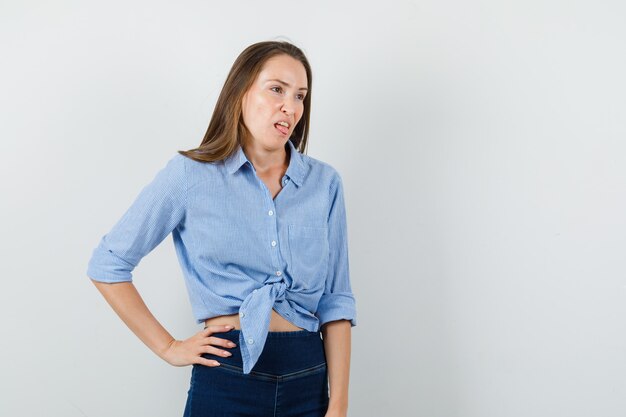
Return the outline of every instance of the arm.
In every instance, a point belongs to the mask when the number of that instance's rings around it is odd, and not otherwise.
[[[195,363],[211,366],[220,366],[217,361],[208,359],[201,356],[202,353],[210,353],[224,356],[228,355],[226,350],[211,345],[215,345],[225,348],[231,348],[235,346],[226,339],[215,339],[210,336],[217,332],[232,330],[232,326],[211,326],[182,341],[174,339],[170,334],[157,320],[148,309],[132,282],[105,283],[93,280],[92,281],[109,304],[122,320],[140,340],[162,359],[174,366],[184,366]]]
[[[196,363],[212,366],[217,366],[219,362],[202,357],[201,353],[212,353],[227,356],[229,352],[210,346],[214,344],[224,347],[232,347],[227,339],[210,337],[214,332],[231,330],[225,326],[211,326],[182,341],[176,340],[169,334],[149,311],[132,282],[132,272],[142,259],[179,225],[184,224],[186,212],[187,188],[184,156],[177,154],[168,163],[138,195],[130,207],[107,234],[103,236],[94,251],[88,265],[87,274],[109,304],[135,335],[155,353],[167,362],[175,366],[181,366]]]
[[[347,416],[351,344],[351,325],[349,321],[345,320],[337,320],[329,323],[322,327],[323,342],[327,360],[330,390],[330,400],[327,414],[334,413],[333,415],[343,416]]]
[[[103,236],[93,252],[87,268],[87,276],[95,281],[111,283],[132,282],[132,272],[142,259],[158,245],[178,226],[184,223],[186,211],[186,190],[185,157],[178,154],[168,161],[167,165],[158,172],[150,183],[141,190],[131,205],[108,233]]]
[[[151,182],[142,189],[132,204],[106,235],[101,238],[99,244],[93,251],[87,270],[87,275],[117,314],[133,332],[158,356],[165,359],[164,354],[174,339],[162,326],[150,312],[132,282],[132,272],[142,259],[168,235],[178,225],[184,220],[185,213],[186,189],[184,160],[178,155],[168,161],[167,165],[157,173]]]
[[[138,338],[156,354],[161,358],[165,360],[165,353],[168,349],[175,339],[171,335],[157,320],[149,310],[132,282],[105,283],[92,280],[92,281],[108,303],[122,320]]]
[[[337,416],[345,417],[347,413],[351,342],[351,328],[356,326],[356,308],[355,299],[351,289],[348,254],[348,242],[346,214],[341,177],[337,175],[331,187],[330,192],[328,226],[329,258],[328,269],[324,291],[320,299],[316,315],[319,319],[327,362],[329,376],[330,396],[329,407],[326,417]]]

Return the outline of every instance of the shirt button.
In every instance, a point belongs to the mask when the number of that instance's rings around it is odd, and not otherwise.
[[[282,274],[281,271],[276,271],[276,275],[279,276],[283,275]]]
[[[245,313],[244,312],[240,312],[239,315],[242,319],[245,315]]]
[[[271,244],[272,246],[276,246],[276,241],[272,241]]]
[[[247,344],[253,344],[254,342],[255,341],[251,338],[249,338],[247,342],[249,343]]]
[[[287,184],[288,180],[286,177],[283,181],[283,184]]]
[[[268,213],[271,217],[273,215],[273,211],[271,210],[270,209]]]
[[[257,289],[255,289],[254,288],[253,293],[256,293],[257,291]]]

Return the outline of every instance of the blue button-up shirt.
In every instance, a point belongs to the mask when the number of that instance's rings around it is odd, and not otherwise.
[[[261,354],[268,332],[272,309],[296,326],[314,332],[329,321],[345,319],[356,325],[355,299],[350,285],[346,218],[342,181],[337,171],[328,164],[297,151],[292,142],[288,140],[289,166],[281,182],[283,187],[274,199],[239,145],[235,153],[222,161],[213,163],[199,162],[176,153],[142,190],[128,209],[107,234],[102,237],[88,264],[87,276],[96,281],[107,282],[133,281],[131,272],[146,255],[171,233],[197,324],[215,316],[239,313],[241,330],[239,342],[245,373],[250,372]]]

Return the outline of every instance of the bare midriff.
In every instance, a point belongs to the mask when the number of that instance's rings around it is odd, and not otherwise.
[[[271,318],[269,326],[269,331],[299,331],[304,330],[284,318],[273,309],[271,310]],[[241,328],[238,314],[234,314],[230,315],[225,315],[213,317],[205,320],[205,326],[214,325],[230,325],[234,326],[234,329],[240,330]]]

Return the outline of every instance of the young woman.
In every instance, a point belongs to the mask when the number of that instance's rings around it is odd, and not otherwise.
[[[337,171],[328,164],[305,155],[310,119],[312,80],[311,68],[303,52],[291,43],[270,41],[253,44],[241,53],[230,70],[203,141],[198,148],[177,152],[138,195],[133,203],[94,250],[86,273],[121,319],[155,354],[174,366],[194,365],[184,415],[188,417],[213,416],[347,416],[351,339],[351,327],[356,325],[355,300],[350,286],[346,219],[342,180]],[[133,285],[131,273],[139,261],[171,233],[197,323],[206,325],[203,330],[184,340],[174,339],[151,314]]]

